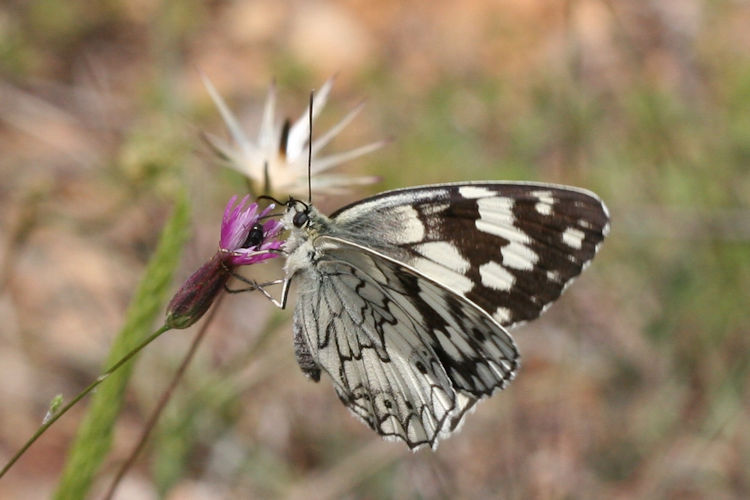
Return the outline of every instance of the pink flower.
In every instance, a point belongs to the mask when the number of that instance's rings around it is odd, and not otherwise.
[[[260,223],[275,206],[270,205],[258,214],[258,203],[249,203],[249,196],[246,196],[236,205],[237,196],[233,196],[226,206],[221,228],[220,247],[213,257],[190,276],[173,297],[167,308],[166,325],[171,328],[186,328],[196,322],[208,309],[219,292],[224,288],[236,267],[253,264],[279,256],[283,241],[276,239],[283,228],[279,221],[271,218]]]
[[[222,225],[219,251],[225,258],[225,263],[231,266],[248,265],[278,256],[279,254],[268,250],[280,250],[284,242],[274,239],[283,229],[281,222],[270,218],[261,225],[260,221],[275,207],[272,203],[258,215],[258,203],[252,203],[245,207],[249,200],[249,195],[246,195],[236,206],[237,195],[231,198],[225,209]]]

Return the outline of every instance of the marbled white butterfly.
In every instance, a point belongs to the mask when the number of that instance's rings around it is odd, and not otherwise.
[[[438,440],[458,429],[465,415],[477,401],[507,386],[519,368],[519,354],[507,329],[539,316],[591,261],[608,231],[608,210],[595,194],[581,189],[545,184],[502,182],[475,182],[424,186],[390,191],[353,203],[326,217],[310,204],[290,199],[282,221],[291,232],[285,247],[287,257],[280,308],[285,306],[291,281],[298,283],[298,297],[294,317],[294,343],[297,362],[307,376],[317,382],[324,371],[330,376],[340,400],[381,436],[403,441],[412,449],[437,446]]]

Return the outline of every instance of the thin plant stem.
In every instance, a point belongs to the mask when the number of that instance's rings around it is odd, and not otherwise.
[[[39,428],[25,444],[20,448],[3,468],[0,472],[1,479],[38,438],[52,425],[84,397],[103,382],[123,365],[130,360],[144,348],[158,337],[170,329],[167,325],[164,325],[156,331],[99,376],[88,386],[76,395],[71,401],[39,427]]]
[[[145,445],[160,416],[166,405],[170,400],[177,385],[181,380],[188,366],[192,360],[208,329],[218,309],[225,294],[221,293],[217,298],[209,314],[202,324],[198,332],[195,336],[191,344],[189,349],[166,389],[163,393],[157,405],[149,417],[145,425],[138,442],[118,471],[115,477],[111,483],[103,500],[108,500],[112,499],[120,482],[133,465],[136,459]]]

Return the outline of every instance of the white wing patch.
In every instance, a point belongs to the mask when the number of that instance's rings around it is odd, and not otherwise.
[[[493,318],[502,324],[510,320],[511,316],[511,312],[508,308],[500,306],[496,310],[493,314]]]
[[[425,257],[436,262],[441,263],[447,267],[461,273],[466,273],[470,267],[469,261],[462,255],[457,247],[446,241],[434,241],[420,244],[413,247],[416,251]]]
[[[491,233],[502,237],[506,237],[502,234],[498,234],[493,230],[512,227],[515,219],[512,210],[513,210],[514,200],[510,198],[494,196],[496,197],[484,198],[477,200],[477,204],[480,218],[476,222],[476,226],[479,230]]]
[[[580,249],[585,236],[584,232],[578,229],[570,227],[565,230],[562,235],[562,241],[567,245],[573,248]]]
[[[479,216],[475,223],[478,230],[500,237],[511,243],[505,247],[505,252],[516,255],[503,255],[505,264],[507,259],[509,266],[524,270],[534,263],[525,262],[525,260],[536,258],[534,252],[523,244],[530,242],[530,238],[514,226],[515,218],[513,214],[514,202],[513,198],[496,197],[477,200]]]
[[[470,267],[469,261],[461,255],[457,247],[445,241],[435,241],[420,244],[413,247],[415,251],[426,258],[415,258],[411,263],[415,268],[429,276],[441,275],[441,282],[455,291],[464,294],[469,292],[473,287],[473,281],[465,275]]]
[[[483,285],[496,290],[505,291],[510,291],[515,283],[515,276],[502,266],[493,261],[480,266],[479,271]]]
[[[465,198],[470,199],[474,199],[486,197],[495,195],[493,194],[495,193],[491,190],[481,186],[476,186],[466,185],[458,188],[459,194]]]
[[[394,217],[394,222],[399,224],[400,230],[397,234],[396,244],[403,244],[416,243],[422,241],[425,235],[425,228],[420,220],[416,211],[412,206],[404,205],[393,210],[390,216]]]
[[[547,216],[551,215],[553,210],[554,198],[551,191],[534,191],[530,194],[533,196],[536,196],[539,201],[535,205],[535,210],[541,214]]]
[[[532,270],[537,262],[538,260],[538,255],[529,247],[517,241],[512,241],[500,249],[503,264],[511,268],[521,270]]]

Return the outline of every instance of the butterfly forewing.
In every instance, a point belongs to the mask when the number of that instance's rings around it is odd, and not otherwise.
[[[350,233],[370,233],[379,235],[373,245],[469,299],[490,313],[502,325],[508,327],[536,318],[582,270],[593,257],[608,230],[608,214],[605,206],[594,194],[584,190],[545,184],[521,183],[473,183],[426,186],[387,192],[343,208],[332,215],[338,227]]]

